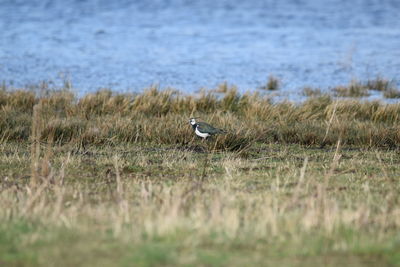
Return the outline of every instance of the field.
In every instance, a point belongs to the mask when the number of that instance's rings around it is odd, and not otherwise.
[[[253,94],[238,94],[235,88],[224,84],[215,90],[203,92],[196,96],[151,88],[140,94],[119,94],[104,90],[78,98],[67,90],[53,91],[43,85],[42,91],[0,89],[0,265],[13,266],[249,266],[257,265],[286,266],[395,266],[400,264],[400,186],[400,104],[388,104],[350,99],[337,100],[329,95],[310,96],[304,103],[272,103],[268,96]],[[205,141],[196,139],[188,122],[189,117],[197,117],[226,130],[227,134]]]

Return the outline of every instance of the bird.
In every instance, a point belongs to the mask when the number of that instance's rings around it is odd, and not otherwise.
[[[226,133],[226,131],[214,127],[207,123],[203,122],[196,122],[196,118],[190,118],[189,121],[196,135],[204,139],[205,140],[209,137],[217,134],[221,134]]]

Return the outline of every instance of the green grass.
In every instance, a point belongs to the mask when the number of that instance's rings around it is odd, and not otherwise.
[[[30,186],[30,155],[26,145],[10,143],[2,147],[2,183],[0,201],[3,208],[0,214],[1,222],[0,249],[2,262],[12,265],[45,265],[49,262],[62,266],[79,265],[128,266],[132,264],[139,266],[191,265],[236,266],[259,264],[317,266],[324,262],[330,266],[349,263],[356,266],[398,264],[399,245],[398,224],[398,184],[399,162],[398,151],[342,148],[337,166],[332,166],[336,149],[309,148],[297,145],[254,145],[247,153],[245,159],[234,152],[198,153],[178,147],[160,147],[131,145],[88,147],[86,153],[72,153],[68,147],[53,147],[49,173],[40,167],[38,171],[43,182],[50,181],[36,199],[32,201],[36,186]],[[205,156],[210,158],[206,170],[206,178],[202,180]],[[114,155],[119,155],[116,165]],[[61,170],[64,163],[64,175]]]
[[[104,91],[78,99],[68,92],[51,92],[40,96],[28,91],[1,91],[0,102],[0,265],[11,266],[320,266],[395,266],[400,264],[400,217],[399,202],[400,145],[399,124],[400,105],[350,100],[336,101],[325,95],[309,98],[304,104],[279,103],[274,105],[266,98],[249,94],[241,95],[225,84],[218,93],[204,92],[197,96],[184,96],[177,92],[160,92],[154,88],[139,95],[122,95]],[[198,116],[228,131],[226,135],[204,142],[195,138],[188,121],[189,116]]]

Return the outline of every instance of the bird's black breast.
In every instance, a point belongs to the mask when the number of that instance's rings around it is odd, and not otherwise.
[[[197,124],[197,123],[193,125],[192,126],[193,130],[196,130]]]

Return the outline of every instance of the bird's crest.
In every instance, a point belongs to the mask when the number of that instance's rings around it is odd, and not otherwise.
[[[196,123],[196,119],[200,118],[198,117],[193,117],[189,119],[189,122],[191,125],[195,125]]]

